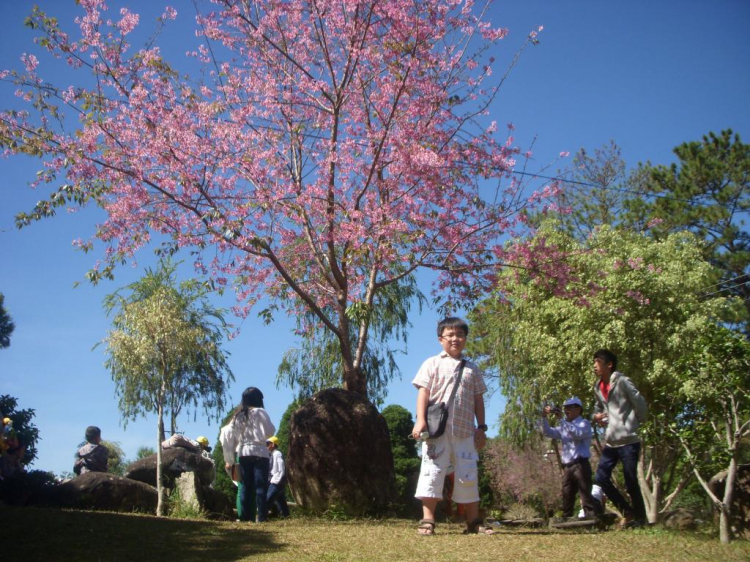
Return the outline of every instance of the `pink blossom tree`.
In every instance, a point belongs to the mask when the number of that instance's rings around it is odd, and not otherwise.
[[[105,257],[89,275],[93,281],[112,276],[113,268],[157,237],[172,247],[197,249],[201,256],[194,265],[218,286],[234,283],[238,298],[237,313],[246,315],[262,296],[290,314],[304,318],[302,334],[325,328],[339,341],[344,388],[366,394],[366,378],[362,368],[372,309],[385,287],[400,283],[422,267],[440,272],[435,290],[446,299],[477,297],[491,283],[497,266],[515,259],[501,241],[524,231],[523,210],[554,193],[554,186],[528,196],[510,176],[518,152],[511,135],[500,139],[487,113],[502,81],[493,79],[491,51],[507,32],[482,20],[488,7],[474,7],[472,0],[370,0],[335,2],[324,0],[213,0],[214,7],[195,18],[204,44],[188,55],[204,65],[200,80],[181,75],[162,56],[156,39],[135,51],[128,42],[140,19],[126,8],[108,19],[104,0],[82,0],[76,38],[61,29],[57,21],[35,8],[27,23],[42,33],[38,43],[67,64],[79,82],[61,87],[45,81],[35,55],[24,55],[25,72],[3,72],[2,78],[16,82],[19,96],[31,103],[29,110],[0,112],[0,143],[6,155],[24,153],[44,158],[36,184],[50,184],[54,192],[30,213],[18,215],[19,226],[54,213],[57,207],[95,203],[108,213],[95,236],[106,245]],[[159,22],[164,26],[178,14],[168,7]],[[79,244],[89,250],[93,240]]]

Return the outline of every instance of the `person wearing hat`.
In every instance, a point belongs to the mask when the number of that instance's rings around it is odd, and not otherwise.
[[[564,470],[562,483],[563,517],[568,518],[573,517],[576,493],[580,495],[582,507],[587,518],[592,518],[599,514],[600,510],[591,494],[592,486],[592,471],[589,459],[592,435],[591,423],[582,417],[582,403],[578,397],[574,396],[565,401],[563,405],[564,418],[560,422],[558,427],[550,427],[548,420],[549,413],[560,413],[549,405],[544,408],[542,414],[542,430],[545,436],[560,441],[562,449],[561,459]]]
[[[267,501],[269,505],[274,505],[282,518],[287,518],[290,514],[285,495],[286,481],[284,456],[278,448],[279,439],[275,435],[266,440],[267,447],[271,455],[269,479],[269,486],[267,494]]]
[[[203,436],[199,436],[196,440],[200,448],[201,456],[213,462],[211,454],[212,449],[209,445],[208,437]]]
[[[86,443],[80,447],[76,454],[76,460],[74,464],[74,474],[81,475],[87,472],[107,472],[109,451],[105,446],[101,444],[101,430],[96,426],[90,426],[86,428],[85,435]]]

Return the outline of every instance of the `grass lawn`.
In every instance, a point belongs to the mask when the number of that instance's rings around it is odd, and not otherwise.
[[[738,541],[723,547],[716,538],[701,534],[668,532],[656,528],[625,531],[502,530],[493,536],[464,536],[460,525],[439,524],[435,537],[418,537],[415,531],[416,521],[394,519],[382,520],[330,521],[322,519],[298,518],[261,524],[171,519],[103,512],[66,511],[50,509],[0,507],[0,527],[3,536],[0,557],[1,562],[22,561],[65,562],[69,561],[136,562],[158,561],[201,562],[274,561],[420,561],[449,561],[552,560],[569,562],[597,559],[618,561],[749,561],[750,542]]]

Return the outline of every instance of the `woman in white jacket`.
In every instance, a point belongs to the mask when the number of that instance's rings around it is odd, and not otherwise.
[[[275,427],[264,407],[262,391],[254,387],[249,387],[243,392],[241,404],[230,422],[221,432],[221,441],[226,470],[230,471],[235,461],[235,451],[238,455],[243,485],[240,490],[240,500],[245,514],[250,514],[251,494],[256,494],[257,522],[267,521],[268,513],[266,496],[269,477],[269,452],[266,446],[266,440],[274,435]]]

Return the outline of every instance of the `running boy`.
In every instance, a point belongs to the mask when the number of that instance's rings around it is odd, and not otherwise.
[[[485,527],[478,515],[479,503],[477,463],[479,450],[484,447],[486,440],[485,408],[482,395],[487,391],[481,372],[473,362],[464,360],[462,355],[468,333],[468,324],[459,318],[446,318],[437,325],[438,340],[443,350],[439,355],[427,359],[420,368],[412,383],[418,389],[417,408],[417,419],[412,434],[414,438],[419,438],[421,433],[427,430],[426,414],[428,405],[448,401],[462,365],[463,370],[459,387],[449,408],[449,417],[445,432],[439,437],[424,441],[422,445],[422,463],[415,497],[422,501],[423,517],[418,528],[419,535],[434,535],[436,507],[442,496],[446,474],[455,470],[453,501],[465,505],[467,524],[466,533],[494,534],[492,530]]]
[[[594,385],[594,392],[596,399],[594,422],[606,428],[605,443],[596,473],[595,480],[607,496],[624,516],[620,527],[627,528],[643,526],[647,523],[645,507],[638,480],[637,469],[641,444],[637,431],[640,425],[646,421],[647,407],[645,400],[629,378],[617,371],[617,357],[611,352],[602,348],[594,354],[594,371],[598,378]],[[626,489],[632,503],[628,503],[612,482],[612,472],[618,462],[621,462]]]

